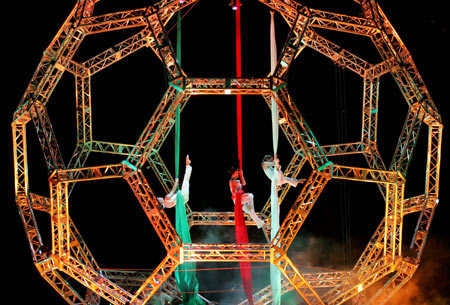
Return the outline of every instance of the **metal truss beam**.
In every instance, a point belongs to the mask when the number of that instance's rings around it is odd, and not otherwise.
[[[370,68],[366,70],[366,76],[368,76],[371,78],[375,78],[380,77],[390,72],[389,67],[395,65],[395,63],[393,63],[389,64],[384,61],[375,64]]]
[[[364,269],[369,265],[378,260],[383,251],[384,244],[383,243],[385,228],[385,219],[383,218],[369,242],[362,254],[353,268],[353,272],[359,272]]]
[[[43,196],[33,193],[29,193],[30,203],[33,210],[36,210],[48,213],[50,213],[51,205],[51,199],[47,197]]]
[[[163,62],[166,68],[168,75],[169,80],[173,80],[186,75],[182,71],[168,37],[161,18],[157,12],[151,10],[150,15],[146,17],[150,31],[152,36],[155,40],[156,44],[156,49],[159,55],[159,57]]]
[[[81,21],[82,18],[89,17],[92,15],[95,7],[95,3],[99,1],[100,0],[82,0],[84,1],[79,1],[77,9],[76,18]]]
[[[408,168],[410,163],[412,159],[413,154],[418,138],[420,129],[423,121],[424,113],[421,108],[415,107],[413,106],[409,108],[407,116],[397,144],[395,152],[389,169],[392,170],[399,171],[402,175],[406,177]]]
[[[363,79],[364,84],[363,87],[363,98],[362,121],[362,128],[361,141],[367,145],[378,142],[377,141],[378,110],[379,88],[379,77],[372,78],[367,76],[367,73]]]
[[[278,249],[284,255],[293,241],[319,196],[325,186],[330,178],[329,174],[315,171],[314,171],[305,183],[301,192],[285,218],[277,234],[272,242],[271,246]]]
[[[107,142],[97,141],[90,141],[84,145],[83,151],[86,156],[89,152],[112,154],[127,156],[131,153],[135,146],[128,144],[123,144]],[[153,153],[149,155],[149,165],[154,171],[161,183],[166,192],[170,190],[174,181],[171,175],[158,152],[154,151]],[[80,170],[83,167],[81,163],[79,166],[68,167],[71,168],[78,168],[74,171]],[[117,168],[115,172],[119,174]],[[79,153],[81,155],[84,153]]]
[[[303,273],[305,280],[309,283],[312,288],[328,288],[333,287],[341,283],[341,282],[346,281],[351,277],[351,272],[337,271],[335,272],[306,273]],[[253,298],[254,304],[261,305],[272,304],[272,297],[271,286],[269,285],[262,289],[257,292],[253,294]],[[283,276],[281,279],[281,294],[294,290],[294,287]],[[245,305],[249,304],[247,299],[237,305]]]
[[[84,143],[77,143],[77,144],[74,150],[67,166],[67,168],[77,168],[84,167],[84,165],[89,155],[90,151],[90,150],[86,148],[86,144]]]
[[[362,142],[355,142],[351,143],[346,143],[340,144],[326,145],[320,146],[327,157],[333,156],[346,155],[359,154],[364,152],[365,146]]]
[[[404,260],[402,260],[398,265],[395,272],[393,272],[391,276],[385,283],[382,288],[378,290],[376,294],[371,297],[365,304],[381,305],[386,303],[393,294],[394,294],[410,279],[417,268],[417,265],[412,264]]]
[[[311,286],[317,288],[321,288],[334,287],[344,281],[348,281],[351,277],[353,273],[346,271],[333,271],[328,272],[308,273],[304,273],[305,279],[309,282]]]
[[[427,164],[426,171],[427,174],[426,179],[426,193],[429,197],[433,196],[438,199],[439,193],[439,184],[440,172],[441,158],[442,140],[443,126],[439,124],[435,125],[429,125],[428,134]]]
[[[386,167],[382,158],[377,148],[377,147],[376,143],[372,143],[368,145],[367,144],[364,154],[364,156],[369,167],[373,169],[386,171]],[[386,198],[386,189],[385,184],[382,184],[378,183],[377,185],[383,198]]]
[[[361,291],[365,290],[370,286],[390,273],[394,267],[392,262],[385,258],[381,258],[372,265],[352,277],[352,280],[346,281],[338,285],[324,295],[323,294],[323,299],[327,305],[333,305],[342,304],[346,301],[357,295]]]
[[[26,124],[20,123],[14,123],[11,125],[12,129],[13,146],[14,164],[15,188],[15,194],[16,198],[20,197],[26,197],[29,191],[28,170],[27,142]]]
[[[114,164],[112,165],[108,165],[88,167],[72,169],[63,170],[59,170],[54,173],[51,178],[61,182],[67,183],[71,182],[84,181],[96,180],[116,178],[122,178],[124,174],[124,164]]]
[[[100,271],[102,275],[109,279],[111,281],[117,284],[122,287],[128,291],[136,290],[141,287],[145,280],[148,278],[152,271],[131,270],[121,269],[123,270],[111,269],[101,269]]]
[[[290,27],[292,27],[298,14],[301,13],[311,15],[311,26],[329,29],[332,30],[367,36],[373,35],[373,33],[379,30],[375,27],[371,19],[323,11],[309,8],[295,1],[289,0],[258,0],[268,6],[272,9],[278,11],[284,18]]]
[[[294,154],[297,154],[304,155],[304,154],[301,143],[297,142],[296,139],[296,133],[294,128],[295,128],[293,121],[288,121],[285,117],[284,119],[284,114],[279,113],[280,118],[278,124],[279,122],[279,126],[285,135],[294,152]],[[270,95],[265,95],[263,96],[268,106],[271,107],[272,100],[272,96]],[[291,103],[289,94],[286,96],[288,103]],[[314,144],[313,147],[312,149],[314,149]],[[318,153],[320,154],[320,150]]]
[[[92,140],[92,118],[91,111],[92,107],[91,100],[91,88],[90,77],[85,77],[75,76],[75,81],[76,123],[77,131],[76,146],[69,162],[67,168],[78,168],[83,167],[89,154],[89,151],[85,149],[85,144]],[[74,185],[70,185],[69,188],[72,189]]]
[[[243,95],[266,95],[271,94],[274,80],[270,78],[193,78],[190,77],[186,78],[182,88],[180,88],[193,95],[234,95],[238,94]]]
[[[421,212],[421,211],[426,200],[426,198],[425,194],[424,194],[413,197],[404,200],[404,213],[405,215],[417,212]],[[430,207],[435,203],[436,199],[434,198],[429,198],[428,201],[432,201],[426,204],[431,206]],[[432,200],[433,201],[435,202],[433,204]]]
[[[141,168],[148,158],[148,157],[154,150],[158,151],[158,149],[175,123],[175,110],[179,104],[181,111],[190,95],[179,91],[172,86],[170,86],[143,132],[133,150],[127,158],[127,162],[137,168]]]
[[[404,179],[402,175],[397,172],[392,171],[388,171],[378,170],[367,168],[360,168],[333,164],[331,174],[332,177],[338,179],[344,179],[349,180],[389,184],[404,183]]]
[[[339,46],[320,36],[314,31],[314,27],[324,28],[332,30],[367,36],[371,37],[380,30],[373,26],[372,20],[365,18],[358,17],[310,9],[294,1],[264,0],[259,0],[280,13],[284,17],[291,29],[296,28],[295,23],[298,19],[298,16],[302,14],[309,17],[309,21],[302,36],[302,43],[323,54],[331,59],[338,64],[345,67],[361,76],[363,76],[368,69],[372,69],[373,66],[365,61]],[[388,72],[384,65],[377,65],[377,68],[383,68],[378,71],[378,75]],[[302,49],[300,48],[295,55],[296,57]]]
[[[90,152],[121,155],[126,156],[130,154],[134,147],[134,145],[128,144],[117,143],[94,140],[89,142],[85,143],[85,149],[89,151]]]
[[[370,36],[379,31],[379,29],[374,26],[372,20],[365,18],[335,13],[319,10],[309,8],[311,15],[311,19],[310,26],[315,27],[322,28],[337,31],[366,36]]]
[[[304,301],[309,305],[313,304],[317,304],[326,305],[313,287],[309,283],[304,276],[292,262],[288,257],[281,252],[279,252],[278,248],[274,248],[274,253],[273,257],[277,257],[271,262],[276,265],[280,270],[283,275],[300,295],[301,295]]]
[[[171,255],[168,254],[165,258],[159,265],[148,277],[142,285],[137,291],[131,300],[130,304],[144,304],[160,289],[163,284],[171,275],[180,262]]]
[[[84,262],[85,265],[89,266],[95,270],[99,270],[99,266],[92,255],[80,233],[71,219],[69,217],[68,224],[69,230],[68,232],[70,237],[71,243],[71,251],[73,256],[78,260]],[[47,213],[51,214],[51,199],[49,198],[32,193],[30,193],[30,197],[31,205],[33,210],[38,210]],[[40,249],[41,254],[44,256],[41,260],[47,259],[49,253],[44,253],[44,251]]]
[[[187,213],[188,217],[188,222],[190,226],[199,225],[210,225],[214,226],[219,225],[235,225],[235,217],[234,212],[214,212],[202,211],[200,212],[196,211],[192,212]],[[247,215],[249,214],[244,213],[244,218],[246,225],[256,225],[254,221]],[[259,213],[255,213],[260,217]]]
[[[321,170],[330,164],[326,156],[304,118],[289,95],[286,87],[283,87],[273,93],[272,97],[276,101],[279,111],[280,123],[280,127],[287,137],[295,153],[303,152],[302,153],[312,164],[315,169]]]
[[[45,106],[38,102],[30,104],[30,115],[35,126],[42,151],[46,161],[48,173],[50,173],[56,169],[61,169],[65,167],[61,153],[47,112]]]
[[[394,270],[398,270],[399,266],[399,258],[401,258],[401,230],[402,226],[401,221],[402,217],[398,216],[403,210],[401,204],[397,206],[397,211],[393,208],[389,208],[389,203],[386,208],[393,211],[387,213],[391,214],[387,221],[386,219],[381,223],[363,254],[355,266],[354,270],[358,276],[357,282],[362,286],[358,287],[352,286],[350,282],[346,284],[347,288],[342,287],[334,292],[330,292],[329,295],[335,293],[340,295],[339,302],[347,300],[366,288],[366,285],[370,285],[379,280]],[[367,278],[367,284],[364,283],[363,277]],[[400,187],[400,197],[402,195],[402,191]],[[344,295],[348,295],[346,298],[342,299]],[[394,190],[395,193],[399,192]]]
[[[403,205],[404,189],[405,185],[403,184],[388,184],[387,189],[385,217],[384,248],[384,256],[390,258],[393,262],[399,257],[401,257],[402,251],[401,252],[402,240],[403,216]]]
[[[417,69],[410,53],[407,49],[404,44],[378,4],[370,0],[363,0],[361,3],[363,14],[368,18],[372,18],[380,29],[380,32],[374,33],[371,38],[378,51],[386,63],[390,65],[390,71],[405,99],[409,106],[419,103],[426,113],[438,122],[442,122],[436,107],[428,91],[422,78]]]
[[[420,214],[415,231],[414,235],[411,242],[410,248],[416,252],[416,256],[415,258],[418,263],[423,253],[425,244],[427,239],[431,224],[438,202],[438,200],[434,198],[430,198],[429,200],[424,200],[420,210]]]
[[[294,1],[290,0],[258,0],[262,3],[266,5],[271,9],[280,13],[290,27],[292,27],[296,20],[297,16],[299,12],[303,13],[307,13],[307,8]]]
[[[88,142],[92,140],[92,115],[91,111],[92,107],[91,96],[91,76],[83,77],[75,76],[75,83],[76,91],[75,89],[76,107],[77,136],[77,145],[83,145]]]
[[[27,151],[26,130],[26,124],[12,123],[13,139],[14,168],[15,184],[15,199],[16,203],[22,223],[30,248],[33,260],[34,261],[39,261],[43,259],[41,251],[43,244],[37,225],[34,213],[28,195],[29,191]]]
[[[69,219],[69,231],[71,243],[71,254],[76,260],[81,262],[85,265],[94,270],[99,270],[100,268],[92,253],[87,246],[86,242],[85,242],[80,233],[71,219]]]
[[[81,64],[84,68],[86,73],[91,76],[101,71],[115,63],[125,57],[130,55],[144,47],[150,47],[158,57],[161,60],[159,53],[157,52],[157,48],[155,40],[148,28],[144,28],[144,29],[137,33],[129,37],[123,41],[102,52],[86,61]]]
[[[52,259],[47,259],[36,264],[36,266],[45,281],[46,280],[55,290],[68,304],[73,305],[88,305],[93,304],[88,302],[76,291],[74,287],[69,284],[68,280],[69,276],[62,273],[57,270],[54,264]]]
[[[65,71],[66,71],[74,75],[75,76],[81,77],[83,78],[89,76],[89,70],[82,64],[77,62],[72,59],[64,59],[65,62],[67,62],[67,67],[66,65]]]
[[[117,285],[113,283],[99,273],[84,265],[70,256],[60,260],[55,259],[59,269],[86,287],[92,290],[106,300],[114,304],[127,304],[131,300],[133,296]]]
[[[327,301],[331,304],[339,304],[353,297],[374,283],[393,271],[397,267],[398,261],[401,256],[403,205],[403,193],[404,185],[398,186],[394,184],[390,184],[386,186],[388,191],[386,206],[386,216],[378,227],[366,248],[353,269],[355,281],[351,280],[336,287],[324,296]],[[354,282],[359,283],[355,286]],[[333,299],[333,295],[337,296]]]
[[[344,49],[340,46],[330,41],[319,35],[312,29],[308,28],[305,33],[303,40],[305,45],[320,53],[329,58],[334,62],[339,65],[348,69],[363,77],[365,73],[368,69],[372,68],[371,64],[348,51]]]
[[[137,9],[95,16],[85,18],[84,17],[79,26],[82,30],[89,34],[96,34],[110,31],[128,29],[128,28],[141,27],[146,25],[145,17],[144,17],[147,11],[147,8],[141,8]]]
[[[310,19],[310,16],[307,14],[298,13],[295,22],[292,27],[282,51],[275,69],[272,75],[280,79],[286,80],[287,76],[287,72],[295,57],[297,53],[302,46],[303,45],[302,40]]]
[[[144,26],[147,26],[146,18],[151,8],[142,8],[102,15],[83,18],[79,26],[84,31],[89,34],[96,34],[111,31]],[[199,0],[186,0],[181,2],[178,0],[164,0],[156,3],[152,6],[158,13],[164,25],[168,22],[174,13],[194,3]]]
[[[129,270],[119,270],[101,269],[101,274],[107,278],[125,289],[130,292],[135,293],[143,284],[147,280],[154,270],[149,271]],[[164,293],[171,296],[179,301],[182,301],[182,298],[177,294],[178,290],[175,278],[173,276],[169,276],[162,284],[161,286],[155,294]],[[164,277],[160,277],[157,273],[155,279],[158,281],[162,281]]]
[[[69,220],[68,203],[69,205],[68,196],[68,183],[60,183],[55,179],[50,179],[50,186],[51,208],[50,212],[52,241],[52,254],[59,258],[70,256],[70,241]]]
[[[149,155],[149,164],[150,166],[153,170],[160,182],[167,194],[168,193],[169,193],[171,189],[174,182],[174,179],[171,174],[161,157],[159,153],[155,151],[155,152]],[[191,209],[186,202],[186,212],[187,214],[191,213]]]
[[[252,262],[270,262],[270,245],[266,244],[184,244],[182,250],[182,262],[224,262],[228,261],[239,262],[245,261]]]
[[[169,253],[181,245],[181,241],[165,212],[157,209],[158,202],[155,196],[143,174],[139,169],[135,171],[127,171],[124,177],[129,184],[144,211],[162,242],[162,243]]]
[[[38,101],[43,105],[47,103],[53,91],[66,68],[69,64],[71,59],[84,38],[84,32],[70,26],[74,21],[73,19],[76,6],[71,13],[45,52],[24,94],[14,115],[14,120],[20,118],[24,113],[28,112],[30,107]]]

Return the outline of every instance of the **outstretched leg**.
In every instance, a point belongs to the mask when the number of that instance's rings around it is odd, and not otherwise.
[[[277,185],[281,185],[287,183],[294,187],[295,187],[299,184],[297,183],[305,183],[303,182],[307,179],[297,179],[289,177],[285,177],[283,173],[280,170],[278,173],[277,179],[278,177]]]
[[[294,187],[298,186],[299,180],[293,178],[281,176],[283,177],[278,181],[278,185],[281,185],[287,183]]]
[[[266,224],[264,221],[259,218],[255,212],[254,207],[254,202],[253,198],[254,198],[253,194],[249,193],[246,193],[242,195],[242,207],[243,211],[247,213],[255,223],[258,228],[264,227]]]

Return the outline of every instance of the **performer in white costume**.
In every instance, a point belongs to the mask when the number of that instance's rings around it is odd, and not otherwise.
[[[181,193],[183,197],[185,204],[189,199],[190,176],[191,178],[192,169],[191,162],[188,154],[186,157],[186,167],[184,176],[181,189]],[[178,184],[179,182],[177,177],[174,184],[172,189],[164,198],[158,197],[159,204],[158,209],[168,208],[173,208],[176,204],[176,196]]]
[[[276,173],[277,181],[277,185],[281,185],[287,183],[294,187],[295,187],[300,183],[305,183],[303,182],[307,180],[305,179],[296,179],[288,177],[285,177],[283,172],[281,170],[281,166],[279,165],[279,161],[277,158],[275,161],[272,155],[265,155],[261,163],[262,168],[265,173],[269,179],[273,179],[275,173]]]

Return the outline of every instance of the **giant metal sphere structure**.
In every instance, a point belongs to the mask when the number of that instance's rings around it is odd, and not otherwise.
[[[194,6],[199,0],[164,0],[142,8],[105,14],[95,14],[96,0],[79,0],[46,50],[14,114],[12,124],[13,134],[16,200],[35,264],[40,273],[69,304],[99,304],[102,298],[113,304],[145,304],[162,292],[179,298],[172,275],[176,267],[185,262],[260,262],[275,264],[283,275],[282,284],[284,292],[295,290],[306,304],[342,304],[350,300],[359,304],[382,304],[408,281],[418,267],[438,200],[442,128],[442,120],[408,50],[376,1],[368,0],[355,1],[360,8],[361,17],[313,9],[293,0],[259,0],[260,4],[275,12],[285,21],[289,30],[275,70],[266,77],[192,77],[186,74],[178,61],[166,28],[171,18],[180,10]],[[182,243],[167,213],[156,209],[158,203],[154,185],[168,192],[174,180],[165,162],[162,147],[174,125],[175,111],[178,106],[182,109],[196,95],[260,95],[269,107],[274,100],[279,110],[278,125],[292,149],[292,158],[284,171],[286,175],[297,177],[301,174],[309,176],[303,186],[295,189],[286,184],[279,187],[281,205],[288,192],[296,197],[289,207],[281,206],[284,211],[279,231],[273,241],[246,244],[224,243]],[[102,269],[71,218],[72,191],[77,184],[121,179],[127,183],[165,250],[166,256],[149,271],[143,272],[120,269]],[[374,195],[384,207],[384,215],[358,260],[349,270],[330,272],[315,272],[300,270],[289,256],[288,251],[329,181],[349,180],[376,185],[378,194]],[[102,141],[93,137],[93,110],[96,106],[91,87],[91,77],[144,48],[150,49],[163,65],[167,79],[167,89],[135,144]],[[360,140],[330,145],[322,143],[290,94],[288,84],[288,73],[292,65],[308,49],[319,53],[343,69],[350,71],[361,80],[362,88]],[[382,76],[394,79],[408,110],[393,155],[380,154],[378,130],[379,118],[379,87]],[[52,106],[51,97],[64,73],[73,74],[75,81],[75,100],[76,144],[70,159],[65,160],[56,135],[62,133],[53,129],[47,108]],[[50,195],[30,193],[26,125],[32,125],[36,131],[46,166]],[[405,197],[405,189],[408,185],[408,171],[421,129],[427,129],[425,189],[414,197]],[[324,30],[363,37],[377,50],[380,59],[373,64],[320,34]],[[75,55],[88,39],[96,34],[124,31],[126,38],[85,61],[79,61]],[[189,225],[234,225],[234,214],[229,212],[196,211],[186,204]],[[91,153],[120,156],[121,161],[113,164],[88,165]],[[35,216],[38,211],[49,214],[50,242],[44,241],[38,226],[43,219]],[[336,162],[335,156],[364,156],[365,166]],[[269,286],[255,293],[255,304],[268,304],[272,300]],[[417,222],[412,232],[405,232],[404,216],[417,214]],[[270,225],[270,199],[258,214]],[[406,233],[412,239],[406,251],[403,239]],[[150,180],[145,172],[150,168],[157,179]],[[87,293],[80,292],[80,286],[87,289]],[[263,234],[270,236],[268,227]],[[385,163],[386,158],[391,158],[390,164]],[[247,225],[255,224],[247,218]]]

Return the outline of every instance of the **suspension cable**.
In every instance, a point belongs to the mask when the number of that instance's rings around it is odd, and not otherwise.
[[[346,92],[345,67],[341,67],[335,64],[335,87],[337,110],[336,108],[337,119],[338,143],[345,143],[348,139],[347,117]],[[342,249],[343,258],[345,267],[349,269],[351,262],[351,237],[350,214],[349,191],[348,193],[347,181],[340,181],[339,186],[339,190],[341,213],[341,227]],[[338,162],[343,165],[348,164],[343,156],[338,156]]]

